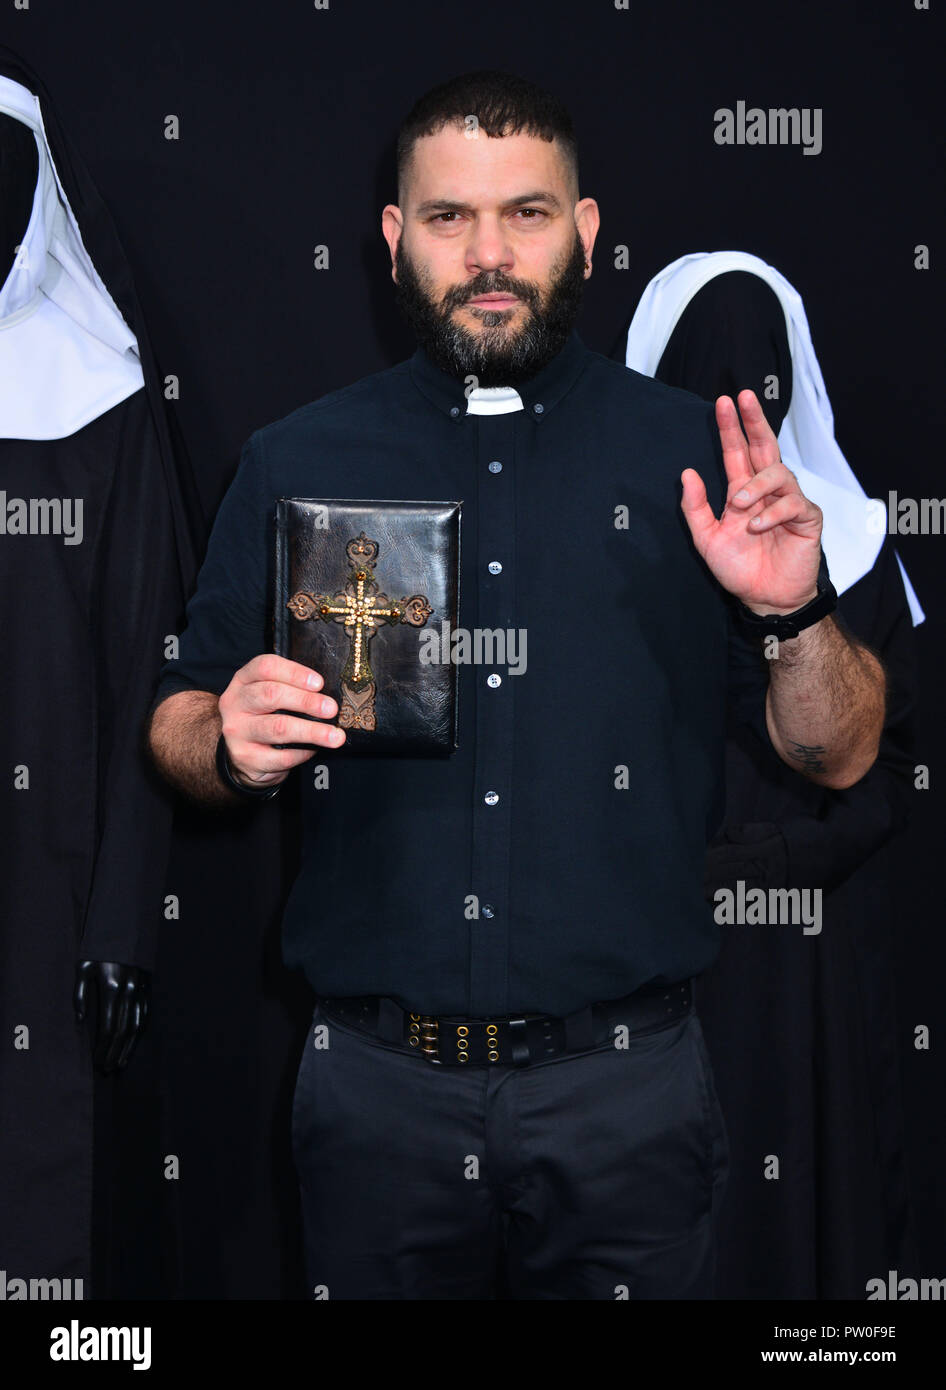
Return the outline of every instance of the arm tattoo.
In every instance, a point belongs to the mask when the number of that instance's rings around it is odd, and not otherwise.
[[[801,763],[804,770],[809,773],[818,773],[826,770],[820,755],[825,752],[825,747],[821,745],[807,745],[793,741],[789,741],[788,750],[790,757]]]

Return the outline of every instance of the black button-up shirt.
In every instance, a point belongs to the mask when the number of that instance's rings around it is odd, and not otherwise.
[[[164,666],[155,701],[186,687],[222,693],[239,667],[271,647],[274,501],[281,496],[462,501],[460,628],[516,631],[520,672],[498,662],[459,665],[459,746],[448,759],[346,757],[345,749],[323,749],[291,775],[302,779],[303,858],[284,917],[284,955],[325,996],[384,994],[416,1012],[478,1016],[527,1012],[565,1014],[590,1002],[622,996],[648,981],[672,982],[702,972],[718,951],[718,930],[702,889],[705,843],[722,818],[726,715],[750,721],[764,741],[765,662],[732,628],[729,601],[694,550],[680,506],[682,468],[697,468],[718,516],[726,489],[713,408],[589,350],[574,331],[558,356],[519,390],[524,409],[502,414],[468,414],[463,382],[439,370],[421,348],[412,358],[308,405],[252,435],[216,520],[176,659]]]

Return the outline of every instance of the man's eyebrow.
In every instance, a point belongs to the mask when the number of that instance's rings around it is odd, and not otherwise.
[[[562,211],[561,203],[552,193],[542,190],[520,195],[508,200],[503,204],[503,208],[511,208],[524,205],[542,204],[555,211]],[[473,206],[459,201],[447,199],[433,199],[419,204],[415,211],[417,216],[433,212],[474,212]]]

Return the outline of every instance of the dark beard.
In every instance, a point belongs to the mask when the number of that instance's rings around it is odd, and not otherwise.
[[[473,375],[479,387],[516,386],[532,377],[557,355],[566,342],[580,309],[584,287],[585,253],[577,230],[572,252],[554,265],[546,305],[533,282],[517,280],[500,272],[483,272],[472,280],[447,292],[438,305],[429,293],[429,274],[419,274],[399,242],[395,259],[395,299],[417,339],[435,365],[452,376],[462,379]],[[450,319],[453,310],[475,296],[504,291],[517,296],[526,306],[527,314],[522,327],[513,332],[504,324],[516,310],[497,311],[481,310],[485,330],[479,338]]]

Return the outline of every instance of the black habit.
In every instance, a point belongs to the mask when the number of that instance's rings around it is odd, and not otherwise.
[[[873,567],[839,597],[838,618],[883,659],[889,678],[888,709],[879,758],[866,777],[844,792],[822,788],[790,771],[752,727],[733,719],[728,732],[726,818],[707,856],[706,895],[743,879],[748,888],[820,888],[823,892],[823,930],[805,936],[798,925],[723,925],[721,954],[701,980],[696,1003],[707,1037],[732,1146],[732,1169],[720,1223],[719,1296],[733,1298],[865,1298],[867,1280],[893,1269],[914,1274],[911,1218],[904,1149],[893,965],[899,906],[892,839],[907,823],[914,788],[914,638],[908,602],[894,552],[886,540]],[[656,378],[711,399],[754,389],[776,434],[791,403],[792,367],[785,317],[777,295],[759,276],[739,271],[718,275],[694,295],[675,326],[657,367]],[[766,399],[762,383],[773,374],[780,380],[780,400]],[[774,1178],[770,1155],[780,1161]]]
[[[0,419],[0,473],[3,507],[0,541],[0,612],[7,660],[0,698],[3,833],[0,842],[0,1268],[6,1272],[6,1298],[19,1296],[13,1279],[83,1280],[71,1293],[90,1297],[95,1096],[90,1039],[73,1017],[76,963],[88,960],[151,968],[163,914],[171,801],[142,752],[141,728],[169,636],[175,634],[196,566],[200,530],[199,509],[170,434],[161,390],[129,269],[110,216],[65,135],[40,81],[14,53],[0,47],[0,78],[8,79],[0,133],[1,285],[17,271],[14,260],[28,244],[37,281],[5,326],[12,336],[25,327],[32,358],[16,358],[41,407],[34,417],[9,392]],[[124,358],[100,343],[105,322],[134,339]],[[62,265],[74,256],[80,283],[105,288],[81,304]],[[34,115],[32,128],[9,111],[17,96],[15,82]],[[139,386],[104,390],[103,384],[138,372]],[[72,518],[72,533],[40,521],[47,517]],[[45,191],[34,199],[39,167]],[[45,244],[36,230],[45,216]]]

